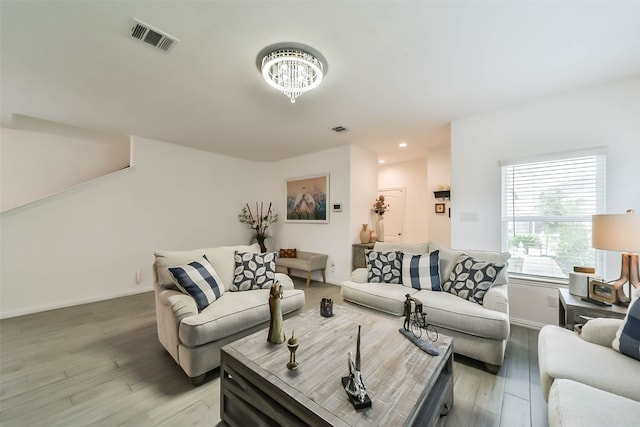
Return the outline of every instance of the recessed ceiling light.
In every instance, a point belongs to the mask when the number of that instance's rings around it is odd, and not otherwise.
[[[402,142],[397,145],[401,148],[404,148],[408,146],[409,145],[405,142]]]
[[[385,162],[385,160],[382,160],[382,159],[377,162],[380,164],[386,163]]]

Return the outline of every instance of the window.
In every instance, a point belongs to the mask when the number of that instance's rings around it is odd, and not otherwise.
[[[502,249],[511,253],[508,271],[512,273],[553,278],[566,279],[575,266],[586,266],[601,267],[601,261],[596,259],[596,252],[591,246],[591,215],[604,212],[605,156],[599,153],[579,154],[502,164]]]

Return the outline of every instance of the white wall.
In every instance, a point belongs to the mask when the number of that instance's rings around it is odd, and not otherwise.
[[[329,256],[326,274],[328,282],[337,284],[348,278],[351,270],[351,244],[354,240],[351,218],[350,190],[351,147],[344,146],[307,155],[280,161],[273,164],[274,180],[277,184],[275,201],[283,220],[278,222],[275,230],[275,239],[279,248],[295,248],[305,251],[324,253]],[[319,175],[326,173],[330,175],[330,184],[328,205],[329,211],[329,223],[311,224],[286,222],[286,193],[285,188],[287,179]],[[330,208],[332,203],[343,203],[342,212],[333,212]],[[321,280],[321,272],[312,273],[313,280]],[[330,266],[335,262],[335,272]],[[300,272],[291,272],[295,275],[300,275]]]
[[[430,240],[438,243],[444,246],[451,246],[451,220],[449,216],[449,209],[453,202],[450,200],[445,200],[445,214],[435,214],[435,203],[442,203],[443,199],[435,199],[433,192],[439,185],[450,185],[451,181],[451,162],[450,143],[445,146],[430,149],[428,154],[427,179],[429,194],[429,203],[432,208],[427,210],[428,234]],[[455,189],[451,192],[453,199],[456,196]]]
[[[452,204],[452,247],[501,250],[501,181],[500,160],[597,147],[607,147],[607,186],[606,213],[623,213],[628,207],[640,212],[640,177],[637,164],[640,159],[640,76],[606,85],[566,94],[453,122],[451,134]],[[526,321],[537,318],[540,305],[546,303],[542,296],[545,291],[541,291],[538,299],[528,299],[531,303],[511,312],[512,318]],[[619,272],[620,254],[608,254],[607,278],[615,278]],[[515,300],[521,299],[515,286],[509,291]],[[547,316],[542,323],[556,323],[558,318]],[[462,220],[461,215],[465,216],[473,220]]]
[[[351,155],[350,184],[351,192],[350,199],[351,227],[350,231],[351,243],[360,243],[359,235],[363,224],[368,224],[368,230],[373,230],[375,226],[372,213],[372,206],[377,196],[378,182],[378,171],[377,154],[371,151],[355,146],[351,146]]]
[[[0,180],[0,211],[6,211],[53,194],[74,186],[129,166],[129,143],[111,143],[72,136],[54,135],[38,132],[1,128],[0,133],[0,151],[1,155]]]
[[[428,159],[420,159],[411,161],[379,166],[378,188],[383,189],[405,187],[404,242],[409,243],[425,242],[429,240],[429,212],[435,210],[432,203],[433,193],[429,191],[428,176]]]
[[[55,196],[43,201],[18,208],[0,215],[1,236],[0,316],[4,317],[144,291],[152,289],[153,250],[164,249],[179,250],[249,242],[251,231],[236,220],[244,202],[257,200],[267,192],[268,199],[274,190],[270,184],[262,185],[262,177],[268,183],[272,181],[271,166],[237,159],[167,143],[134,137],[135,167]],[[136,270],[142,271],[142,284],[136,284],[134,279]]]

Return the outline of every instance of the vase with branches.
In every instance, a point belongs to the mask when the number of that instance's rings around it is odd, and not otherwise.
[[[254,212],[248,204],[248,203],[242,208],[242,212],[238,216],[239,222],[250,225],[248,226],[256,232],[252,239],[252,242],[257,242],[260,246],[261,252],[266,252],[267,250],[265,243],[270,237],[268,234],[268,227],[278,221],[278,214],[273,211],[271,202],[266,209],[264,209],[264,203],[260,202],[259,206],[257,201],[256,203]]]

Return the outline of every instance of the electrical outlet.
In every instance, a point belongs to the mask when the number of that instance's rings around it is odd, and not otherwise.
[[[547,296],[548,306],[551,307],[558,307],[558,301],[557,297],[553,296]]]
[[[142,281],[142,270],[136,270],[135,275],[135,282],[136,284],[140,284]]]
[[[331,262],[330,266],[331,268],[331,272],[335,272],[335,262]]]

